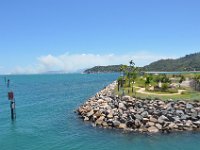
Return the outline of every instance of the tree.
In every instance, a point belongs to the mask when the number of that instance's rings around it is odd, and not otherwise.
[[[151,75],[147,75],[145,82],[145,88],[147,84],[148,85],[151,83],[152,77]]]
[[[130,87],[130,83],[131,81],[134,82],[137,77],[138,71],[137,67],[135,67],[135,64],[132,59],[129,63],[130,65],[128,69],[128,71],[127,75],[129,83],[129,87]]]
[[[179,81],[180,85],[184,80],[185,82],[185,78],[182,74],[181,77]]]
[[[127,70],[128,66],[127,65],[123,65],[120,67],[120,71],[124,74],[123,75],[121,83],[121,87],[123,87],[124,82],[126,73],[127,73]]]
[[[168,88],[168,84],[167,83],[163,83],[161,89],[162,87],[162,91],[166,91]]]
[[[195,90],[200,90],[200,75],[195,75],[195,77],[193,79],[195,83]]]
[[[132,61],[134,60],[132,60],[129,62],[130,66],[134,66],[136,64]]]
[[[170,79],[168,78],[166,74],[162,74],[164,75],[161,75],[161,82],[164,83],[171,83]]]

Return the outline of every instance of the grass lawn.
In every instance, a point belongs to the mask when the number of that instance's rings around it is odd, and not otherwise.
[[[135,97],[141,99],[148,99],[157,100],[155,99],[164,100],[172,99],[175,100],[188,100],[186,101],[193,100],[191,101],[196,100],[200,101],[200,92],[194,91],[190,89],[188,89],[184,92],[181,94],[176,94],[178,95],[171,94],[171,96],[169,92],[169,95],[159,95],[162,94],[167,94],[164,92],[151,92],[155,94],[155,95],[146,94],[142,93],[138,93],[135,91],[137,91],[141,88],[133,88],[133,94],[132,92],[132,88],[126,87],[124,89],[123,87],[124,91],[124,94],[127,95]],[[121,95],[123,94],[123,91],[121,88],[119,92],[118,93],[117,86],[115,90],[116,94]]]

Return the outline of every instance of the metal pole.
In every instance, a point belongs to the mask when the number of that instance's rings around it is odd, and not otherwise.
[[[15,104],[15,101],[14,94],[11,90],[9,93],[8,91],[8,100],[10,100],[10,104],[11,118],[13,120],[17,119],[16,118]]]
[[[11,119],[14,120],[16,119],[15,104],[15,101],[13,100],[14,101],[10,101],[11,115]]]

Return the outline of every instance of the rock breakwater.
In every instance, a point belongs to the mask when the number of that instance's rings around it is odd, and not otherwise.
[[[153,133],[160,132],[164,132],[168,133],[172,131],[185,131],[200,130],[200,101],[183,101],[181,100],[177,101],[169,100],[165,101],[159,100],[153,100],[145,99],[147,100],[142,100],[128,96],[120,97],[114,94],[114,90],[116,86],[116,82],[114,82],[105,88],[92,97],[76,110],[84,121],[90,121],[94,126],[98,126],[106,128],[115,128],[124,130],[128,131],[149,132]]]

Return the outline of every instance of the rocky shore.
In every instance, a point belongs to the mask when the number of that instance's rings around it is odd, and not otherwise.
[[[106,128],[115,128],[124,130],[129,131],[148,132],[152,133],[161,132],[168,133],[172,131],[185,131],[200,130],[200,101],[177,101],[169,100],[165,101],[159,100],[142,100],[138,99],[128,96],[119,97],[113,93],[116,85],[116,81],[109,85],[87,101],[83,105],[79,107],[77,111],[81,118],[85,121],[91,122],[94,126],[98,126]]]

